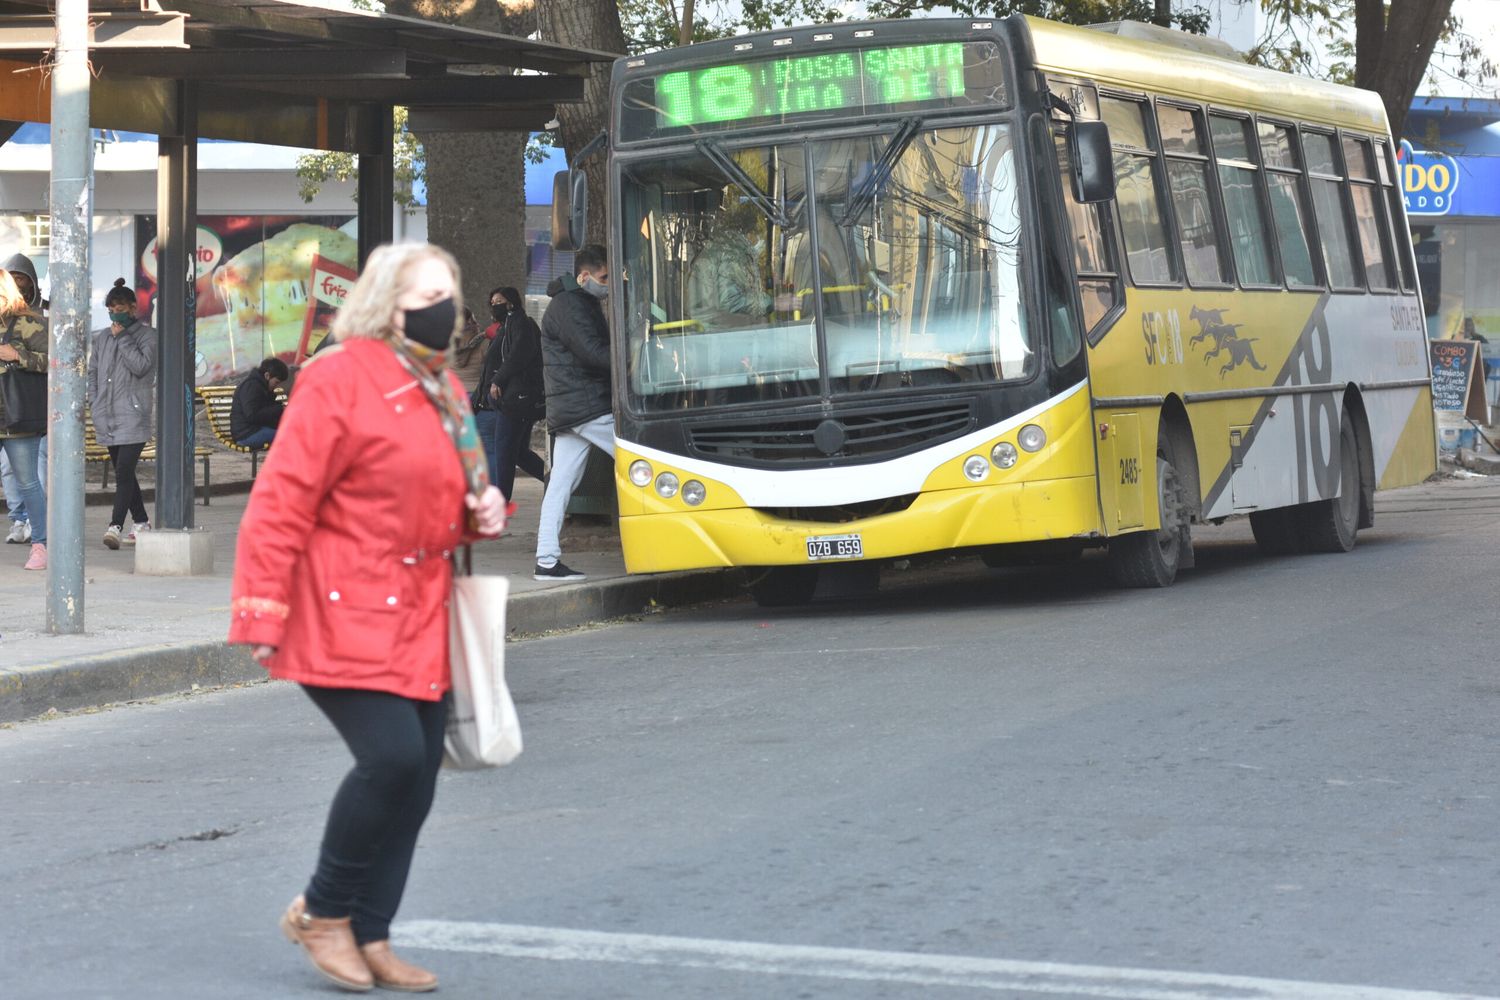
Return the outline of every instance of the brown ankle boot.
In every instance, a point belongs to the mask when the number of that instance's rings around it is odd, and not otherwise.
[[[390,990],[408,992],[430,992],[438,987],[438,977],[433,973],[405,961],[394,955],[388,940],[382,940],[361,945],[360,951],[378,986]]]
[[[375,980],[353,938],[350,918],[317,918],[307,913],[304,897],[300,895],[291,902],[279,924],[287,938],[305,949],[314,967],[327,978],[345,990],[363,992],[371,990]]]

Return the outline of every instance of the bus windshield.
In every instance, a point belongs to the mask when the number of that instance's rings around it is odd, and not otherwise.
[[[913,117],[875,135],[728,148],[702,141],[691,151],[630,162],[621,170],[628,386],[634,406],[651,411],[888,391],[912,391],[1028,377],[1034,370],[1034,348],[1021,303],[1019,197],[1010,130],[1004,123],[925,128]]]

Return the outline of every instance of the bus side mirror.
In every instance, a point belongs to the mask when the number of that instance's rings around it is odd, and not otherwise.
[[[582,248],[585,238],[588,211],[586,176],[582,170],[571,169],[557,172],[554,176],[552,214],[552,249],[561,252],[575,252]]]
[[[1083,204],[1111,201],[1115,196],[1115,178],[1112,160],[1112,151],[1108,127],[1103,121],[1074,121],[1068,127],[1067,133],[1070,158],[1073,165],[1073,187],[1075,200]]]

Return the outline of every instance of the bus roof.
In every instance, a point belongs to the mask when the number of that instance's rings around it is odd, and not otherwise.
[[[1372,92],[1249,65],[1243,61],[1185,47],[1143,40],[1033,17],[1026,17],[1038,70],[1080,78],[1130,91],[1145,91],[1230,107],[1385,134],[1388,130],[1384,108],[1378,96]]]

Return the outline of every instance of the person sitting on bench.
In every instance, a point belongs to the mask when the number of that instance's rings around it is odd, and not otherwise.
[[[275,389],[288,381],[290,373],[286,363],[274,357],[268,357],[238,385],[234,393],[230,414],[230,426],[231,436],[237,444],[257,450],[271,445],[286,405],[276,398]]]

